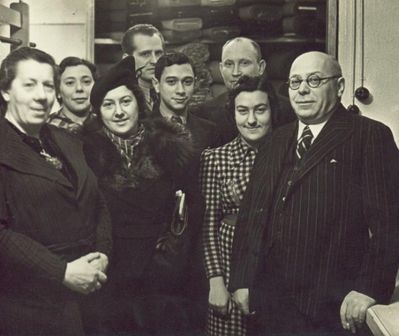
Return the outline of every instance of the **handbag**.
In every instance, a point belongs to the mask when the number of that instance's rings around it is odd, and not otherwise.
[[[166,226],[164,231],[160,236],[157,241],[154,258],[153,257],[154,265],[157,269],[156,273],[169,279],[178,279],[185,275],[189,260],[190,239],[188,231],[188,208],[186,202],[186,195],[180,190],[176,191],[174,207],[170,222]]]

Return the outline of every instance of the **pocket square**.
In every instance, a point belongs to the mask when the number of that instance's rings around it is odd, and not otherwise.
[[[331,164],[335,164],[339,162],[338,161],[334,159],[331,159],[330,162]]]

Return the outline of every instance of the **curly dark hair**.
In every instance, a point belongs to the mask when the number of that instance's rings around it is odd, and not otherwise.
[[[179,52],[170,52],[161,56],[155,65],[154,76],[158,81],[160,80],[163,72],[165,68],[174,65],[178,65],[189,64],[193,70],[194,76],[196,76],[196,71],[193,62],[190,57],[183,53]]]
[[[90,71],[94,80],[98,79],[97,78],[97,70],[96,65],[87,60],[73,56],[68,56],[61,61],[59,65],[59,71],[60,77],[66,69],[66,68],[75,66],[82,65],[86,66]]]
[[[235,122],[234,116],[235,112],[235,98],[242,92],[248,92],[261,91],[266,93],[268,97],[271,111],[271,125],[273,129],[279,126],[283,123],[283,119],[281,115],[281,112],[276,93],[270,82],[265,75],[253,77],[248,76],[244,75],[238,81],[236,87],[229,92],[228,99],[226,104],[226,108],[228,112],[228,116],[234,124]]]

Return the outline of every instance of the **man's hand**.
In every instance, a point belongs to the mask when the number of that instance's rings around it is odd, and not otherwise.
[[[84,294],[88,294],[92,292],[101,288],[102,284],[106,282],[107,276],[102,272],[93,267],[90,263],[97,259],[101,257],[99,251],[94,253],[90,253],[80,258],[68,263],[67,266],[64,277],[63,284],[72,290]]]
[[[107,255],[103,254],[104,253],[99,253],[99,257],[94,259],[93,259],[89,262],[91,266],[92,266],[99,271],[100,271],[104,273],[106,272],[108,265],[108,259]]]
[[[351,291],[344,299],[341,305],[340,312],[341,322],[344,329],[349,330],[353,333],[356,333],[356,328],[361,327],[365,320],[367,309],[372,306],[376,304],[376,301],[372,298],[368,296],[361,293],[355,291]]]
[[[250,313],[249,308],[249,290],[248,288],[244,288],[242,289],[238,289],[234,292],[233,297],[234,302],[236,303],[238,307],[244,315],[250,315],[254,313]]]
[[[231,300],[230,295],[225,285],[222,277],[216,277],[210,279],[209,305],[215,313],[225,316],[230,312],[231,307],[230,300]]]

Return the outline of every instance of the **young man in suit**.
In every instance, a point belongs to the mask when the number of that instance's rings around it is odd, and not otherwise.
[[[230,288],[237,303],[245,314],[249,314],[255,331],[270,334],[288,333],[293,336],[320,333],[335,335],[351,333],[367,333],[365,319],[367,308],[375,304],[388,302],[393,291],[398,264],[398,186],[399,154],[390,129],[381,123],[364,117],[351,114],[340,103],[345,85],[340,66],[334,58],[321,52],[309,52],[298,57],[292,65],[289,80],[289,96],[298,120],[274,131],[258,155],[240,212],[234,242]]]
[[[128,29],[125,33],[122,40],[121,45],[123,52],[123,57],[132,56],[135,58],[135,63],[138,79],[139,86],[143,90],[149,112],[151,112],[154,104],[154,100],[156,96],[153,91],[152,80],[154,76],[155,65],[158,60],[164,53],[164,38],[158,29],[152,25],[148,24],[137,24]]]
[[[159,106],[154,106],[153,112],[153,116],[161,116],[169,120],[178,122],[191,132],[195,147],[199,155],[206,148],[219,146],[219,140],[215,125],[211,122],[195,115],[189,107],[190,100],[194,92],[195,84],[195,69],[189,57],[182,53],[169,53],[161,57],[158,61],[155,67],[155,74],[153,82],[155,90],[159,95]]]
[[[186,283],[179,290],[179,294],[188,300],[187,313],[191,319],[190,326],[191,332],[200,331],[204,328],[207,306],[207,284],[202,259],[202,251],[200,247],[200,230],[202,223],[204,208],[203,200],[200,194],[198,182],[200,153],[205,149],[219,146],[219,137],[215,125],[211,122],[201,118],[192,113],[189,103],[195,89],[195,69],[189,57],[182,53],[173,52],[162,56],[158,61],[155,67],[154,87],[159,96],[159,105],[154,106],[152,117],[161,117],[179,124],[191,133],[195,152],[192,159],[186,183],[181,186],[186,195],[188,212],[188,231],[191,238],[191,248],[186,256],[190,262],[190,267],[187,272]]]

